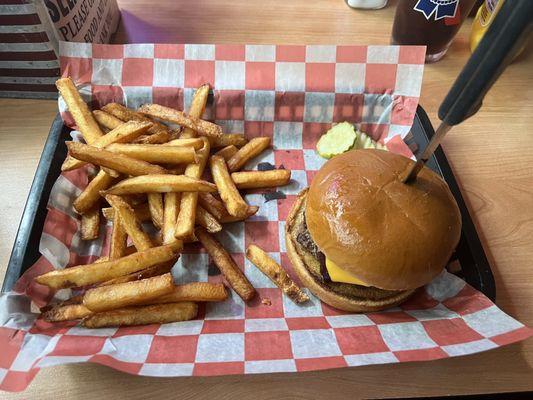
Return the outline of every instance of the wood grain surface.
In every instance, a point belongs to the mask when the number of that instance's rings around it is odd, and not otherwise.
[[[2,398],[17,399],[97,398],[160,399],[288,399],[421,397],[425,396],[533,390],[533,339],[477,355],[430,362],[352,368],[308,373],[200,378],[157,378],[135,377],[101,366],[88,364],[53,367],[41,371],[28,389],[23,394],[0,394]],[[510,66],[488,95],[480,112],[450,133],[443,146],[465,196],[496,278],[498,307],[525,323],[533,326],[533,133],[533,53],[530,47]],[[122,11],[122,21],[115,42],[223,43],[326,44],[389,44],[395,1],[380,11],[358,11],[350,9],[343,0],[242,0],[222,1],[216,0],[178,1],[118,0]],[[2,99],[0,106],[0,272],[3,276],[24,205],[44,142],[57,109],[54,101]],[[468,20],[444,60],[425,69],[421,102],[435,125],[437,108],[469,55],[467,42],[471,24]]]

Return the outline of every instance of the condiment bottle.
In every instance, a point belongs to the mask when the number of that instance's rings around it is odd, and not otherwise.
[[[485,0],[477,12],[473,22],[472,27],[470,38],[470,48],[472,52],[474,51],[480,41],[496,15],[500,9],[505,0]]]

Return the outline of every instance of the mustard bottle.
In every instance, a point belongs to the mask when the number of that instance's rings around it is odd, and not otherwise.
[[[505,0],[485,0],[483,4],[479,8],[472,24],[472,28],[470,38],[470,46],[471,52],[473,52],[482,38],[488,28],[494,19],[495,15],[497,14]]]

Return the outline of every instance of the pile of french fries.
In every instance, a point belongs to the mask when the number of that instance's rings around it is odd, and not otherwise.
[[[259,207],[246,204],[239,190],[270,188],[287,184],[292,176],[289,170],[241,171],[245,164],[270,146],[270,137],[258,137],[249,141],[241,134],[223,134],[220,126],[202,119],[210,88],[206,84],[197,89],[187,113],[156,104],[145,104],[136,111],[112,102],[91,113],[70,78],[61,78],[56,84],[85,142],[67,142],[68,155],[62,166],[63,172],[79,168],[89,163],[98,168],[98,172],[72,205],[81,218],[81,236],[84,241],[98,238],[101,216],[112,222],[109,253],[92,263],[49,272],[37,277],[35,281],[54,290],[74,287],[79,294],[63,302],[48,305],[41,310],[44,319],[51,322],[81,320],[81,325],[88,328],[175,322],[196,318],[199,302],[225,301],[228,297],[228,291],[223,283],[195,282],[177,286],[170,273],[185,243],[199,241],[220,270],[227,284],[246,302],[256,295],[256,290],[213,234],[222,230],[224,224],[244,220],[257,212]],[[246,253],[247,257],[288,296],[297,303],[308,301],[308,296],[297,287],[280,265],[257,246],[251,244]],[[151,236],[142,226],[146,223],[152,223],[158,233]],[[213,183],[203,179],[205,168],[210,168]],[[173,130],[165,123],[171,123],[181,128]]]

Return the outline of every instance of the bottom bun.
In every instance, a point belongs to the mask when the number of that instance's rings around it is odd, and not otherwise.
[[[305,259],[310,260],[310,253],[305,250],[296,239],[297,233],[304,223],[304,214],[307,192],[305,188],[298,196],[287,219],[285,232],[287,253],[295,271],[304,285],[316,296],[327,304],[338,309],[351,312],[365,312],[381,310],[395,306],[403,302],[413,294],[415,290],[397,291],[387,291],[371,287],[331,282],[329,283],[321,282],[319,278],[311,272],[312,268],[307,267]]]

